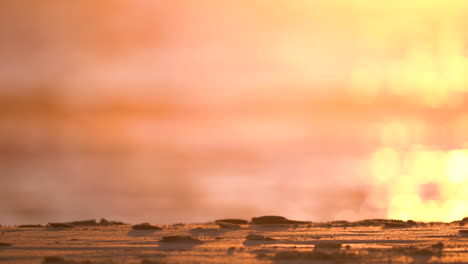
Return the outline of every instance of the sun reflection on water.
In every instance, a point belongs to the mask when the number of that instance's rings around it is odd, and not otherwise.
[[[388,217],[395,219],[430,221],[450,221],[462,219],[468,212],[466,204],[468,200],[468,149],[463,149],[446,151],[426,149],[420,145],[406,152],[387,147],[383,147],[372,154],[372,171],[377,184],[387,186],[388,192]]]

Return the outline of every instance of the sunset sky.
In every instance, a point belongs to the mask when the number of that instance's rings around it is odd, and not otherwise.
[[[0,7],[0,225],[106,217],[127,221],[150,221],[162,223],[208,221],[220,217],[250,217],[267,213],[317,221],[391,218],[430,221],[453,221],[468,216],[468,70],[466,22],[468,3],[452,0],[375,1],[371,0],[306,1],[258,0],[175,0],[53,1],[3,0]]]

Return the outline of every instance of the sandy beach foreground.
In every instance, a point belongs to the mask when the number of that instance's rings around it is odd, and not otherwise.
[[[131,225],[104,220],[98,222],[91,220],[66,223],[51,223],[47,226],[33,225],[0,227],[0,263],[136,263],[140,264],[163,263],[361,263],[468,263],[468,219],[447,223],[423,223],[408,221],[374,219],[355,222],[339,221],[324,223],[316,223],[290,220],[280,217],[261,217],[246,221],[239,219],[226,219],[204,224],[184,224],[162,225],[145,224]]]

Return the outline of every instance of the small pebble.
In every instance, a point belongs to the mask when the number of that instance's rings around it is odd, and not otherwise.
[[[64,259],[64,258],[56,256],[48,256],[44,257],[42,264],[43,263],[57,263],[66,261]]]
[[[222,228],[228,228],[237,229],[241,228],[241,226],[237,224],[230,223],[224,222],[216,222],[216,224]]]
[[[72,228],[75,226],[65,223],[49,223],[48,226],[54,228]]]
[[[68,222],[65,224],[68,224],[74,226],[92,226],[97,225],[97,223],[95,219],[91,219],[87,220],[84,220]]]
[[[431,245],[432,248],[435,248],[440,249],[444,247],[444,244],[441,242]]]
[[[219,219],[221,220],[216,220],[215,223],[220,222],[235,224],[239,225],[248,224],[248,221],[247,220],[239,219]]]
[[[314,246],[314,249],[340,249],[342,245],[341,243],[325,242],[321,242],[323,243],[319,243]]]
[[[141,224],[134,225],[133,224],[132,229],[137,230],[162,230],[162,228],[160,227],[155,226],[151,225],[148,223],[143,223]]]
[[[250,234],[245,237],[246,240],[264,241],[271,241],[275,239],[268,237],[262,235]]]
[[[174,242],[191,243],[199,243],[203,242],[199,240],[189,236],[168,236],[164,237],[159,241],[164,242]]]
[[[22,228],[38,228],[43,227],[42,225],[38,224],[36,225],[20,225],[17,227]]]

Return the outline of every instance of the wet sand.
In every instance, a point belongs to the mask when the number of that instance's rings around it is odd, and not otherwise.
[[[324,223],[316,223],[282,220],[282,223],[257,224],[250,222],[246,224],[242,221],[220,221],[202,224],[187,224],[159,225],[151,223],[152,228],[146,229],[130,225],[105,222],[96,223],[83,221],[51,226],[0,226],[0,263],[136,263],[140,264],[163,263],[395,263],[468,263],[468,222],[460,221],[449,223],[422,223],[387,220],[370,220],[355,222],[340,221]]]

